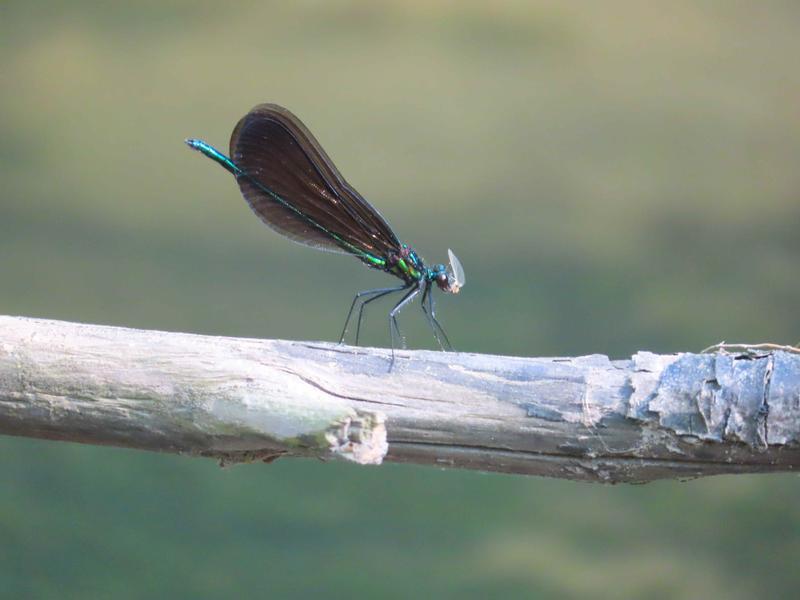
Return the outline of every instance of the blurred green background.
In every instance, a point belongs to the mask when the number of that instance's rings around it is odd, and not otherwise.
[[[353,260],[306,250],[267,230],[249,211],[228,174],[182,145],[186,136],[199,136],[224,149],[235,122],[255,104],[269,100],[289,107],[305,121],[346,176],[429,261],[441,261],[452,246],[466,267],[469,284],[458,297],[441,298],[439,312],[459,350],[536,356],[698,350],[719,340],[795,342],[800,338],[798,258],[800,254],[800,3],[783,1],[564,2],[237,2],[164,0],[131,3],[4,1],[0,8],[0,313],[223,335],[335,340],[353,292],[390,281]],[[380,597],[726,598],[789,597],[800,584],[800,482],[796,476],[742,477],[618,487],[393,465],[373,469],[297,460],[221,470],[212,461],[0,437],[0,587],[4,597],[66,598]],[[433,347],[418,310],[408,310],[401,323],[412,347]],[[368,321],[367,342],[387,344],[383,304]]]

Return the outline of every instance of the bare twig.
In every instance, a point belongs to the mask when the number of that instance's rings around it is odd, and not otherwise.
[[[398,351],[395,369],[387,374],[389,350],[346,347],[331,344],[202,336],[0,316],[0,433],[215,457],[224,462],[271,460],[279,456],[337,457],[368,465],[384,460],[541,475],[602,482],[643,481],[731,473],[791,471],[800,464],[800,357],[779,347],[758,348],[764,352],[657,355],[641,351],[629,359],[612,361],[601,355],[572,358],[525,358],[418,351]]]

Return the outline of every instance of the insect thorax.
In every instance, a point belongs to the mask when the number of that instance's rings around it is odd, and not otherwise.
[[[413,283],[427,277],[427,270],[422,260],[416,252],[406,244],[403,244],[400,250],[391,254],[386,257],[386,261],[385,270],[391,274],[409,283]]]

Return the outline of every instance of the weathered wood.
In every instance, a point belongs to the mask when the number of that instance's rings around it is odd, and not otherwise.
[[[421,351],[399,351],[394,369],[388,373],[389,350],[316,343],[203,336],[0,316],[0,433],[208,456],[227,462],[271,459],[281,455],[337,457],[368,465],[385,460],[606,482],[637,482],[728,473],[793,471],[800,463],[800,355],[784,352],[657,355],[641,351],[630,359],[613,361],[600,355],[571,358],[527,358]]]

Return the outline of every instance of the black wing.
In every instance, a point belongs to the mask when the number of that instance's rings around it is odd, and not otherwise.
[[[320,145],[299,119],[286,109],[275,104],[262,104],[254,108],[236,124],[230,142],[231,159],[244,172],[236,177],[242,193],[252,209],[265,224],[292,240],[322,250],[347,253],[367,253],[381,258],[400,249],[400,242],[385,220],[360,194],[347,183]]]

